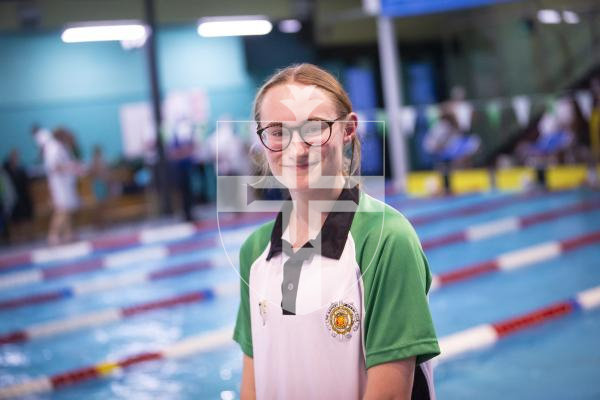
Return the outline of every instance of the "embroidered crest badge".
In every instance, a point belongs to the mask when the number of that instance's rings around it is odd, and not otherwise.
[[[325,323],[332,336],[340,339],[340,340],[352,338],[352,333],[357,331],[360,325],[360,315],[354,304],[341,301],[332,303],[328,308],[325,318]]]

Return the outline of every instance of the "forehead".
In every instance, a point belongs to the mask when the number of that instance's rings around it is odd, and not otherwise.
[[[269,89],[265,94],[263,98],[260,110],[261,119],[264,121],[300,121],[313,117],[336,118],[336,108],[335,103],[330,95],[326,92],[318,87],[314,87],[294,82],[290,83],[277,85]]]

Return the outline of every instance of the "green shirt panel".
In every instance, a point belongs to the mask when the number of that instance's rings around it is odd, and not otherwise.
[[[249,300],[249,284],[250,270],[252,265],[255,261],[263,252],[270,242],[271,233],[273,229],[274,220],[263,225],[253,232],[245,241],[241,247],[240,252],[240,301],[233,338],[240,345],[243,352],[249,357],[253,357],[252,335],[251,328],[251,318]]]
[[[429,309],[427,294],[431,281],[431,275],[428,264],[416,233],[406,218],[399,212],[363,193],[351,229],[356,249],[356,259],[361,269],[365,291],[364,298],[365,313],[363,317],[366,358],[367,368],[384,363],[416,356],[417,364],[429,360],[440,353],[433,323]]]

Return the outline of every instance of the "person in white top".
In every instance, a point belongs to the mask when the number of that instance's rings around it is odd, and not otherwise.
[[[73,159],[66,146],[47,130],[43,129],[38,129],[33,132],[36,142],[41,149],[52,203],[53,210],[48,233],[48,244],[53,245],[70,242],[73,237],[71,219],[71,214],[79,205],[79,197],[77,193],[77,177],[81,168]]]

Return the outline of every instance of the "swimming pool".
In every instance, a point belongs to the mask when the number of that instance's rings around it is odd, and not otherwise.
[[[0,337],[7,339],[0,347],[0,389],[42,377],[50,377],[88,366],[108,374],[27,397],[41,399],[146,399],[237,398],[241,371],[241,353],[234,341],[218,339],[200,340],[192,346],[173,348],[173,344],[191,337],[200,337],[233,325],[237,309],[236,273],[226,262],[216,229],[204,229],[174,240],[139,243],[93,251],[75,259],[38,263],[31,262],[0,270],[0,315]],[[600,325],[600,311],[579,311],[505,337],[493,346],[444,360],[436,366],[435,377],[439,399],[487,398],[597,398],[600,394],[600,350],[596,344]],[[505,320],[568,298],[580,291],[600,285],[600,269],[596,266],[600,247],[595,241],[563,253],[544,258],[520,268],[494,270],[437,288],[430,293],[430,304],[439,338],[479,325]],[[387,199],[413,221],[423,243],[507,218],[524,218],[600,200],[600,194],[579,190],[530,196],[493,193],[423,201],[405,201],[397,196]],[[492,235],[460,240],[426,251],[432,272],[438,276],[493,260],[542,243],[572,239],[600,231],[600,210],[597,206]],[[233,222],[223,233],[230,255],[234,258],[243,239],[254,225]],[[122,360],[143,353],[146,359],[124,370],[101,362]],[[9,300],[39,297],[50,292],[62,295],[29,304],[9,304]],[[33,271],[46,278],[27,281],[22,278]],[[6,335],[25,331],[37,334],[19,338]],[[212,245],[193,247],[202,240]],[[77,268],[82,265],[95,265],[94,269]],[[61,268],[70,273],[51,274]],[[169,275],[164,271],[180,271]]]

